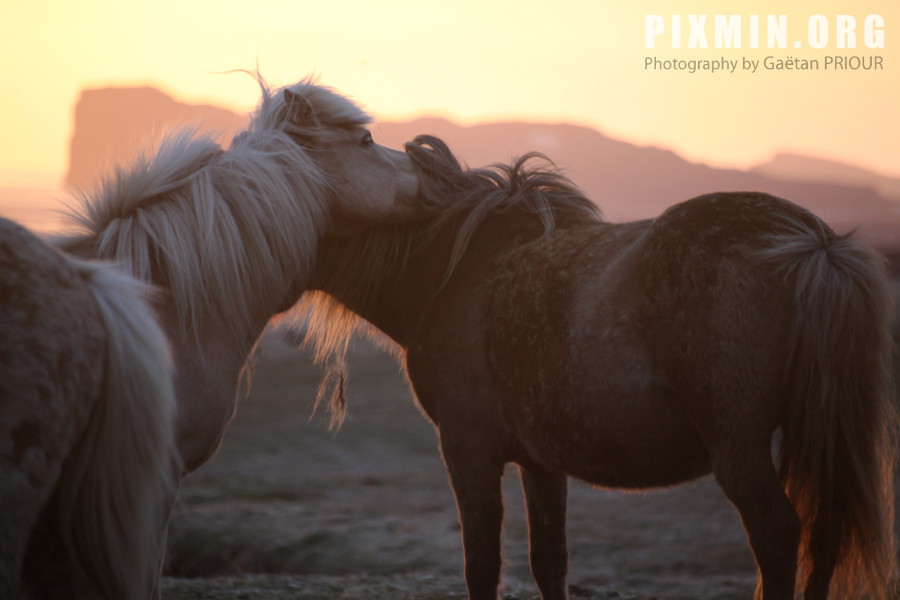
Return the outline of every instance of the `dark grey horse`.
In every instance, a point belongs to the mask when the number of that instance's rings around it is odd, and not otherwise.
[[[852,239],[837,236],[813,214],[784,200],[760,193],[715,193],[674,205],[656,219],[622,224],[604,223],[589,200],[557,173],[526,168],[527,161],[487,170],[464,171],[446,147],[436,138],[420,138],[406,149],[420,169],[420,186],[434,218],[427,223],[374,232],[351,241],[330,238],[321,248],[309,299],[322,352],[339,361],[342,344],[352,329],[348,310],[364,318],[398,344],[419,404],[437,429],[461,517],[470,599],[496,599],[501,565],[501,476],[506,462],[519,464],[528,508],[532,570],[544,599],[566,598],[566,477],[573,476],[603,487],[630,489],[670,486],[712,473],[740,514],[760,571],[757,596],[769,600],[793,600],[797,584],[807,599],[885,597],[894,575],[892,474],[896,417],[892,402],[889,328],[891,296],[877,257]],[[772,456],[773,434],[781,432],[778,466]]]

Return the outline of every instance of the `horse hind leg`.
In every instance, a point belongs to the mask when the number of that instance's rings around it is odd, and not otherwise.
[[[801,529],[800,520],[785,492],[771,457],[770,440],[767,435],[765,440],[761,440],[750,448],[731,442],[712,451],[714,476],[726,495],[739,513],[759,570],[759,579],[754,600],[793,600]]]
[[[90,372],[90,365],[71,360],[52,361],[55,348],[52,335],[34,335],[32,330],[24,339],[14,335],[16,328],[0,318],[0,352],[5,359],[0,368],[0,598],[16,598],[16,591],[27,584],[25,573],[30,542],[57,485],[66,459],[79,434],[83,431],[92,404],[89,394],[70,394],[61,379],[70,372],[60,373],[59,365]],[[91,340],[82,339],[81,343],[87,346]]]
[[[556,473],[534,465],[520,467],[523,488],[526,500],[529,540],[529,552],[532,573],[540,591],[542,600],[564,600],[568,599],[566,583],[568,556],[566,537],[567,479],[564,474]]]
[[[54,470],[45,471],[40,477],[27,475],[19,464],[4,459],[0,464],[0,479],[3,483],[0,492],[0,569],[0,598],[15,598],[21,583],[24,560],[28,543],[42,507],[51,493],[56,477]]]

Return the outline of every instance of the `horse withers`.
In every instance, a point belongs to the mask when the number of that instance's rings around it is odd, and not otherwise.
[[[16,598],[21,590],[31,597],[144,599],[152,595],[168,506],[174,487],[173,475],[181,468],[174,442],[175,403],[169,349],[147,299],[147,286],[104,265],[71,259],[10,220],[0,219],[0,598]]]
[[[793,600],[796,585],[808,600],[888,597],[895,575],[892,480],[897,426],[890,368],[891,295],[876,254],[850,238],[838,236],[813,214],[787,201],[759,193],[715,193],[676,204],[655,219],[619,224],[603,222],[595,205],[557,172],[529,167],[530,158],[492,169],[464,171],[443,142],[426,136],[406,148],[420,170],[420,186],[432,218],[425,222],[374,231],[352,240],[325,239],[307,300],[320,355],[340,365],[355,313],[397,343],[419,405],[435,425],[459,509],[470,599],[495,600],[501,571],[502,475],[506,462],[519,464],[527,506],[532,571],[545,600],[567,598],[565,519],[568,475],[608,488],[639,489],[673,485],[712,473],[741,516],[759,569],[758,599]],[[777,466],[772,451],[775,432],[780,432]]]

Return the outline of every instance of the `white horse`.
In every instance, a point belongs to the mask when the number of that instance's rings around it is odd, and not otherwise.
[[[320,238],[326,233],[351,236],[371,225],[406,221],[416,216],[417,174],[405,153],[377,146],[366,126],[371,120],[356,104],[309,79],[275,91],[261,81],[262,99],[247,131],[238,135],[225,151],[210,138],[182,132],[166,139],[154,155],[139,160],[127,170],[119,170],[94,197],[86,198],[74,218],[80,230],[57,240],[61,247],[80,256],[114,260],[135,275],[164,289],[157,303],[162,323],[174,351],[178,408],[176,436],[186,475],[213,456],[236,409],[238,383],[246,361],[271,316],[289,309],[307,287]]]
[[[174,490],[173,469],[178,469],[174,435],[175,401],[167,342],[145,298],[147,286],[105,265],[79,261],[60,252],[15,223],[0,218],[0,598],[10,598],[19,592],[22,566],[26,565],[24,591],[33,597],[144,599],[155,581],[166,509]],[[58,561],[66,564],[66,570],[47,569]]]

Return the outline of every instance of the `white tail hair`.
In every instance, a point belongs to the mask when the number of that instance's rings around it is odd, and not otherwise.
[[[129,600],[149,597],[157,574],[167,511],[174,498],[180,463],[174,440],[175,399],[170,355],[166,339],[154,317],[146,297],[149,287],[105,265],[74,261],[84,275],[100,309],[107,332],[107,350],[103,396],[95,407],[87,429],[69,459],[59,482],[59,514],[66,551],[103,598]]]
[[[831,597],[882,600],[893,598],[897,568],[893,531],[894,507],[893,475],[896,456],[898,421],[891,365],[893,343],[889,335],[893,298],[878,254],[848,237],[837,237],[820,222],[805,223],[798,220],[785,220],[785,233],[770,237],[773,245],[758,256],[795,279],[795,290],[789,375],[794,398],[785,412],[780,457],[780,474],[803,525],[798,578],[808,597],[813,590],[831,589]]]

